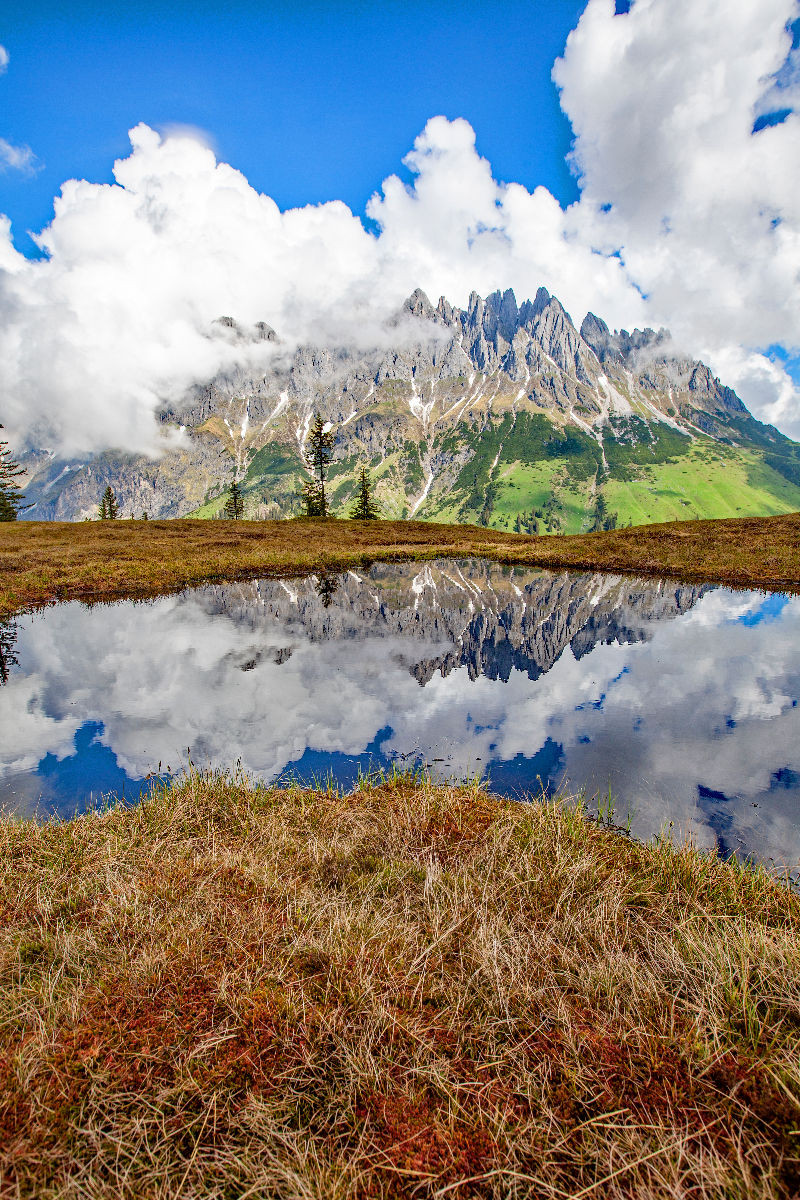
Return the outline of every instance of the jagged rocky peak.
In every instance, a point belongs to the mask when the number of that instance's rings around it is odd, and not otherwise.
[[[430,321],[438,321],[442,318],[438,310],[433,307],[427,295],[421,288],[417,288],[405,302],[402,311],[407,312],[416,317]]]
[[[663,328],[657,331],[647,327],[642,330],[637,328],[631,333],[624,329],[611,332],[606,322],[590,311],[584,319],[580,331],[581,337],[594,351],[600,361],[605,362],[609,360],[628,366],[633,355],[640,351],[661,347],[665,357],[670,339],[669,332]]]
[[[263,321],[258,321],[254,328],[256,335],[256,340],[263,341],[277,341],[277,335],[274,329],[267,323]]]
[[[580,332],[583,340],[593,351],[602,364],[615,363],[635,372],[644,386],[655,389],[688,388],[696,405],[711,411],[724,411],[734,415],[747,413],[746,407],[732,389],[723,385],[705,364],[679,354],[674,348],[668,329],[636,328],[631,333],[624,329],[611,332],[605,321],[589,311],[582,324]],[[695,422],[707,432],[713,432],[713,428],[701,419]]]
[[[212,333],[217,336],[222,336],[236,342],[254,342],[263,341],[274,342],[278,340],[275,330],[267,323],[259,320],[253,327],[243,327],[235,318],[226,315],[215,319],[212,323]]]
[[[691,393],[706,396],[710,399],[714,406],[734,415],[748,414],[748,410],[733,389],[723,384],[719,380],[703,362],[692,364],[692,371],[688,386]]]
[[[533,301],[526,299],[521,306],[519,312],[519,325],[533,333],[538,321],[543,313],[549,310],[555,315],[563,316],[569,324],[574,327],[571,318],[555,296],[551,295],[545,287],[540,286]]]
[[[497,345],[499,339],[510,345],[519,328],[519,311],[515,295],[512,289],[508,289],[504,292],[496,291],[486,297],[483,316],[483,326],[485,334]]]
[[[583,341],[570,316],[556,297],[540,286],[533,300],[527,299],[519,306],[513,289],[497,290],[483,298],[476,290],[470,294],[466,309],[460,309],[441,296],[435,309],[424,291],[416,289],[404,304],[402,311],[446,327],[462,340],[472,364],[483,372],[499,368],[507,371],[512,378],[523,377],[532,369],[539,370],[542,365],[542,353],[561,369],[587,382],[592,376],[591,350]]]
[[[581,336],[595,351],[598,357],[602,362],[612,351],[614,339],[606,322],[589,311],[581,324],[580,332]]]

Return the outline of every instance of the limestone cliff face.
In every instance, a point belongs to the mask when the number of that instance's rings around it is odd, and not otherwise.
[[[242,330],[230,316],[220,321],[232,344],[257,340],[275,343],[273,368],[257,376],[244,369],[213,380],[162,412],[164,427],[179,432],[180,444],[155,461],[116,452],[67,463],[41,453],[28,458],[30,519],[77,519],[93,515],[106,483],[115,488],[124,516],[214,515],[222,506],[222,493],[234,474],[243,482],[248,516],[290,516],[305,468],[305,439],[315,410],[332,424],[337,440],[331,481],[334,506],[346,507],[360,463],[373,467],[384,514],[475,521],[510,528],[514,511],[530,517],[553,499],[540,532],[589,526],[598,491],[610,481],[630,482],[631,472],[685,453],[702,436],[724,446],[756,444],[793,461],[794,444],[751,418],[741,401],[702,364],[677,355],[665,331],[611,331],[599,317],[588,313],[579,330],[556,297],[542,289],[520,305],[510,289],[484,298],[473,292],[465,310],[415,291],[385,330],[381,345],[372,348],[303,346],[291,352],[268,325]],[[790,483],[795,469],[790,463],[783,475]]]
[[[273,636],[276,624],[287,632],[287,646],[279,651],[281,662],[291,657],[291,632],[298,631],[315,641],[334,639],[356,642],[366,637],[397,639],[397,653],[420,684],[464,666],[472,680],[480,676],[507,681],[515,670],[535,679],[549,671],[569,645],[578,659],[600,642],[632,643],[647,640],[656,623],[686,613],[707,589],[597,574],[552,573],[502,567],[477,561],[441,560],[426,564],[374,565],[367,573],[347,572],[321,588],[318,577],[284,581],[264,580],[207,588],[195,595],[209,612],[229,615],[253,630],[256,642],[260,630]],[[240,666],[245,670],[256,664],[249,659]]]

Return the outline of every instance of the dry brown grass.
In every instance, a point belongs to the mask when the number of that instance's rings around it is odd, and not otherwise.
[[[44,826],[7,820],[0,825],[0,1196],[9,1197],[263,1198],[450,1197],[791,1197],[799,1194],[800,898],[761,873],[663,844],[637,845],[560,805],[502,803],[475,789],[440,787],[402,777],[340,797],[332,793],[254,788],[245,781],[196,776],[136,807]]]
[[[669,523],[601,533],[559,537],[531,537],[475,527],[416,522],[289,521],[243,522],[185,520],[60,523],[34,522],[0,523],[0,616],[63,599],[103,600],[129,596],[149,596],[216,579],[299,574],[324,568],[332,570],[356,567],[376,558],[385,561],[419,558],[482,556],[496,561],[534,566],[616,571],[739,585],[800,589],[800,513],[774,517]]]

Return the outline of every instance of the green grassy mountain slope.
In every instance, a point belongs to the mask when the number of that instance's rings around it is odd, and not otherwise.
[[[454,429],[417,444],[409,440],[387,455],[373,455],[352,436],[347,455],[332,463],[329,490],[335,515],[346,516],[355,494],[357,471],[363,463],[370,466],[383,512],[389,517],[407,517],[421,497],[429,477],[425,464],[442,463],[443,482],[434,475],[428,493],[413,513],[417,519],[484,524],[497,529],[541,534],[582,532],[596,525],[604,501],[607,518],[616,518],[617,525],[653,523],[665,520],[779,514],[800,509],[800,447],[779,434],[770,439],[751,418],[747,440],[736,443],[700,433],[690,436],[655,421],[636,418],[605,428],[601,445],[583,430],[556,425],[547,413],[508,413],[488,419],[480,430]],[[252,454],[242,479],[247,511],[254,515],[288,515],[297,509],[297,482],[308,475],[297,450],[270,446]],[[191,515],[209,517],[221,514],[226,492],[221,488]]]

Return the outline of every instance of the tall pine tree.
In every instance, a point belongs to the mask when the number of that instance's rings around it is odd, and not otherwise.
[[[332,458],[334,442],[333,431],[326,429],[320,413],[315,413],[306,441],[307,455],[316,478],[313,485],[304,485],[303,490],[304,515],[324,517],[329,516],[329,507],[325,491],[325,470]]]
[[[117,519],[119,515],[119,507],[117,499],[113,490],[109,484],[104,491],[99,508],[99,516],[101,520],[110,520]]]
[[[24,497],[17,479],[25,473],[24,469],[13,459],[7,442],[0,440],[0,521],[13,521],[18,519],[18,513],[26,507],[23,502]],[[0,423],[0,429],[4,428]]]
[[[371,480],[369,470],[362,466],[360,470],[357,497],[355,502],[350,512],[351,519],[358,520],[377,520],[380,514],[378,506],[373,496]]]
[[[226,519],[237,520],[242,520],[244,513],[244,498],[240,487],[235,478],[230,484],[224,510],[224,515]]]

